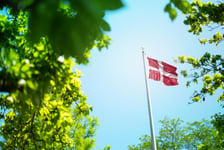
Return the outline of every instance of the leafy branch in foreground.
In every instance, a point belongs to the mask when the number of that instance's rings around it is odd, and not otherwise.
[[[177,13],[176,9],[177,9],[183,12],[184,13],[186,13],[190,11],[191,10],[190,3],[186,0],[170,0],[170,2],[165,6],[164,11],[169,14],[169,16],[172,21],[175,19],[176,19],[177,15]]]
[[[56,0],[52,1],[48,0],[44,1],[36,0],[21,0],[17,1],[9,0],[4,0],[0,2],[0,9],[6,8],[9,9],[12,15],[15,16],[22,12],[26,12],[27,14],[28,24],[27,22],[28,31],[26,39],[33,43],[37,43],[43,37],[47,37],[49,42],[54,50],[59,55],[63,55],[67,57],[71,56],[76,59],[76,62],[86,64],[90,55],[90,51],[95,44],[99,43],[98,48],[100,49],[104,47],[107,47],[110,40],[107,36],[103,35],[105,31],[110,31],[110,27],[108,23],[104,19],[105,12],[109,10],[115,10],[122,7],[123,5],[120,0],[109,1],[93,0],[95,1],[87,0]]]

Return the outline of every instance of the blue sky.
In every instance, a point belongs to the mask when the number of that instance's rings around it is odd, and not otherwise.
[[[92,115],[98,117],[100,125],[97,131],[95,150],[101,149],[106,145],[112,145],[112,150],[123,150],[128,149],[128,145],[140,143],[138,139],[142,134],[150,134],[149,122],[146,92],[144,79],[143,62],[142,58],[141,47],[145,47],[145,52],[151,57],[158,59],[177,66],[179,74],[181,69],[185,69],[189,66],[174,63],[173,59],[181,55],[198,57],[205,53],[205,50],[214,49],[219,49],[223,44],[218,47],[206,45],[206,46],[200,44],[197,37],[187,32],[188,27],[183,24],[184,17],[179,11],[177,19],[173,22],[169,19],[168,14],[165,14],[163,10],[168,1],[160,0],[156,1],[144,0],[138,1],[134,0],[124,1],[125,7],[117,11],[107,13],[106,19],[111,26],[112,31],[107,34],[114,40],[108,48],[102,51],[92,50],[92,57],[89,65],[77,67],[83,72],[82,83],[82,89],[88,98],[88,103],[93,106],[93,110]],[[216,101],[217,96],[209,97],[206,102],[200,103],[188,104],[190,97],[194,90],[199,88],[199,86],[193,86],[189,88],[185,87],[186,80],[182,76],[178,76],[179,86],[175,87],[169,87],[165,86],[160,82],[149,80],[152,103],[152,108],[156,134],[157,135],[160,128],[159,120],[164,119],[164,117],[179,118],[186,122],[199,121],[203,118],[210,119],[210,116],[220,111],[223,111]],[[212,34],[208,31],[205,36]]]

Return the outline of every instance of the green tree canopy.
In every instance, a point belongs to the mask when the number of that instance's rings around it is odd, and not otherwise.
[[[180,118],[176,119],[165,118],[162,120],[160,120],[161,125],[162,125],[160,129],[159,134],[156,138],[157,140],[157,149],[160,150],[171,150],[188,149],[186,150],[199,149],[201,150],[206,149],[220,149],[219,145],[219,140],[217,137],[217,131],[213,126],[211,122],[207,120],[197,121],[190,123],[188,123],[184,125],[184,121],[179,119]],[[140,142],[138,145],[129,145],[129,150],[148,150],[152,148],[151,137],[147,135],[143,135],[143,136],[139,138]]]
[[[78,70],[74,71],[74,62],[79,63],[87,64],[91,49],[95,47],[100,50],[104,47],[107,47],[111,39],[103,33],[111,29],[104,19],[105,10],[113,10],[122,7],[122,3],[118,0],[111,2],[107,1],[60,0],[51,1],[51,0],[42,1],[36,0],[21,0],[17,1],[11,0],[4,0],[0,2],[0,66],[0,117],[2,124],[0,128],[0,145],[2,149],[73,149],[86,150],[91,149],[94,145],[95,139],[93,139],[98,122],[96,118],[88,116],[92,108],[86,102],[86,97],[81,90],[81,85],[80,78],[81,74]]]
[[[25,12],[21,12],[16,17],[11,14],[1,16],[0,22],[2,34],[1,43],[1,61],[0,59],[1,68],[0,72],[1,78],[1,90],[8,93],[1,93],[0,107],[1,105],[1,119],[3,123],[0,129],[0,134],[3,138],[1,140],[1,145],[2,149],[74,149],[89,149],[94,146],[94,139],[91,138],[95,132],[95,127],[98,123],[96,118],[89,117],[89,112],[92,108],[86,102],[86,98],[81,90],[80,77],[81,74],[78,70],[74,72],[72,70],[74,63],[72,58],[66,58],[56,55],[53,49],[47,38],[43,37],[41,39],[38,43],[32,44],[25,38],[27,31],[27,15]]]

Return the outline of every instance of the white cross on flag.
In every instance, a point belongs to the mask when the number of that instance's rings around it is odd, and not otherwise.
[[[158,81],[162,81],[165,85],[169,86],[173,86],[178,85],[177,77],[177,73],[176,72],[177,68],[173,66],[162,61],[159,61],[152,58],[147,57],[148,61],[149,69],[149,78]]]

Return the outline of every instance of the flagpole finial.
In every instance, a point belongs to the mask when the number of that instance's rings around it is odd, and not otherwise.
[[[141,47],[143,55],[145,54],[144,51],[144,47]]]

